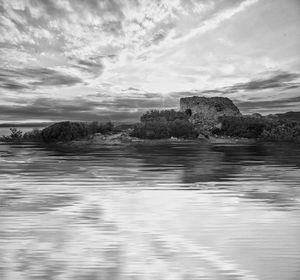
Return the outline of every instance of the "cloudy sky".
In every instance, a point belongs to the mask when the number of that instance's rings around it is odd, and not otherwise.
[[[142,112],[154,108],[178,108],[179,98],[192,95],[225,96],[232,98],[244,113],[259,112],[264,114],[268,113],[300,110],[300,0],[294,0],[83,0],[0,0],[0,122],[27,121],[88,120],[105,120],[128,121],[136,120]]]

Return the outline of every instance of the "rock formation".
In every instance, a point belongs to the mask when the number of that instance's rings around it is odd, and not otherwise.
[[[215,127],[219,125],[219,118],[223,116],[242,116],[239,110],[229,98],[223,97],[205,97],[193,96],[193,97],[180,98],[180,110],[191,116],[190,117],[190,121],[196,125],[199,129],[199,131],[203,133],[211,131]]]

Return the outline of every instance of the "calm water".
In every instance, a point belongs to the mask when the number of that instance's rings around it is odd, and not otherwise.
[[[90,279],[135,279],[175,280],[204,279],[300,279],[300,146],[292,144],[267,144],[236,146],[221,146],[196,143],[169,143],[169,144],[122,146],[88,146],[83,149],[74,148],[46,147],[35,145],[0,145],[0,279]]]

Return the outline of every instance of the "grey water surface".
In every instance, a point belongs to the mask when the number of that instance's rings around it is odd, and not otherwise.
[[[197,142],[167,143],[103,146],[91,145],[83,147],[63,146],[46,146],[31,144],[0,144],[0,279],[103,279],[107,280],[120,279],[171,279],[226,279],[300,279],[300,145],[288,143],[264,143],[248,145],[213,145]]]

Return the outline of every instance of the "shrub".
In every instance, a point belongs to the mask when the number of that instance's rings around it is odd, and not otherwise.
[[[169,137],[167,123],[163,122],[155,121],[151,121],[153,122],[149,122],[138,124],[133,130],[130,134],[130,136],[137,137],[143,139],[160,139],[167,138]]]
[[[163,139],[172,137],[189,138],[194,138],[198,136],[198,134],[194,127],[188,120],[189,116],[185,113],[172,110],[164,110],[160,111],[156,110],[152,110],[147,112],[141,116],[141,123],[135,126],[133,130],[130,135],[134,137],[145,139]]]
[[[42,137],[43,141],[47,142],[68,141],[69,141],[85,137],[89,134],[89,127],[87,123],[79,122],[74,122],[64,121],[66,122],[62,122],[56,123],[42,130]]]
[[[103,123],[95,122],[88,123],[82,122],[74,122],[66,121],[62,122],[56,123],[42,130],[41,135],[42,140],[46,142],[70,141],[86,137],[86,136],[97,133],[102,133],[104,134],[112,132],[114,128],[114,124],[111,122]]]
[[[89,123],[88,124],[88,134],[92,134],[99,133],[106,134],[111,132],[114,131],[114,124],[111,122],[104,123],[100,123],[96,121],[93,122]]]
[[[114,124],[112,122],[109,122],[105,123],[99,123],[98,126],[97,132],[99,133],[106,134],[112,132],[114,129]]]
[[[162,121],[154,121],[142,123],[135,126],[133,130],[129,136],[137,137],[143,139],[164,139],[172,137],[185,138],[196,138],[198,135],[197,131],[194,128],[192,124],[187,121],[183,120],[177,120],[168,122]]]
[[[212,131],[212,133],[218,135],[222,135],[234,137],[255,138],[259,138],[270,141],[299,141],[300,137],[300,122],[287,120],[283,119],[262,117],[263,118],[239,117],[223,117],[220,119],[223,126],[219,129],[217,128]]]
[[[35,129],[31,130],[33,131],[29,131],[25,133],[24,132],[23,139],[23,140],[27,140],[36,141],[42,140],[42,135],[40,130],[35,128]]]
[[[11,132],[9,136],[2,136],[0,139],[0,141],[21,141],[22,139],[22,131],[21,131],[16,128],[10,128],[10,130]]]
[[[184,120],[188,120],[189,116],[186,114],[182,112],[176,111],[172,109],[173,110],[160,110],[162,111],[157,110],[153,110],[149,111],[142,115],[140,119],[142,123],[143,122],[147,122],[158,121],[162,122],[167,121],[173,121],[177,119]]]
[[[170,137],[185,138],[197,138],[198,134],[193,125],[193,124],[186,120],[176,119],[175,121],[169,122],[168,123],[169,131],[169,135]]]
[[[262,136],[265,140],[274,141],[295,141],[300,142],[300,122],[295,121],[281,120],[280,120],[275,122],[270,126],[262,132]]]
[[[21,140],[22,138],[22,131],[18,130],[15,128],[10,128],[11,133],[9,137],[10,139],[15,140]]]
[[[222,135],[234,137],[254,138],[258,138],[261,137],[262,133],[269,125],[269,123],[265,120],[256,118],[244,117],[223,117],[219,120],[221,120],[222,126],[221,128],[217,128],[212,131],[212,133],[218,135]]]
[[[88,134],[94,134],[98,132],[98,125],[99,125],[97,121],[94,121],[88,124]]]

